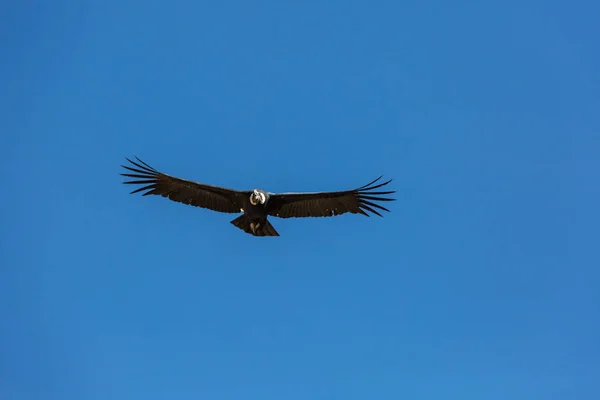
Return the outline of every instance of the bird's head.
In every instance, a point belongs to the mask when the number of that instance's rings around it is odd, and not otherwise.
[[[266,199],[266,197],[264,193],[256,189],[254,189],[250,196],[250,201],[252,205],[263,204],[265,203]]]

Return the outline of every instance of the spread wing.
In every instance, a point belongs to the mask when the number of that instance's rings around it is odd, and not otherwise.
[[[340,215],[346,213],[362,214],[366,216],[370,216],[366,211],[382,216],[377,210],[390,211],[376,202],[391,201],[396,200],[385,196],[396,192],[394,191],[373,191],[390,183],[391,180],[382,183],[376,184],[381,178],[381,176],[368,184],[353,190],[333,192],[270,194],[267,206],[267,212],[271,215],[282,218],[303,217],[327,217]]]
[[[231,189],[203,184],[178,178],[161,173],[136,157],[137,162],[131,160],[126,158],[132,166],[121,166],[132,173],[123,173],[120,175],[130,178],[136,178],[136,180],[125,181],[124,184],[135,184],[143,186],[132,191],[131,194],[144,191],[143,196],[150,195],[159,195],[168,198],[173,201],[225,213],[239,213],[242,206],[245,192],[237,191]]]

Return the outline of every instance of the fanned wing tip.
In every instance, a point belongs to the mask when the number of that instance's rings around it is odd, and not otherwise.
[[[129,180],[121,182],[124,184],[145,185],[132,191],[130,194],[134,194],[145,190],[150,191],[142,195],[147,195],[151,190],[155,188],[156,182],[156,177],[158,176],[159,172],[137,157],[136,155],[135,158],[138,162],[132,160],[126,157],[124,158],[133,166],[121,165],[121,167],[134,173],[122,173],[119,175],[129,178],[138,178],[135,180]]]
[[[395,190],[387,191],[372,191],[387,185],[393,180],[391,179],[381,183],[376,183],[384,176],[382,175],[368,184],[363,186],[356,190],[359,205],[360,213],[367,216],[370,216],[365,210],[382,217],[381,213],[376,210],[380,210],[390,212],[390,210],[376,203],[376,202],[389,201],[395,201],[395,198],[387,197],[383,197],[397,192]]]

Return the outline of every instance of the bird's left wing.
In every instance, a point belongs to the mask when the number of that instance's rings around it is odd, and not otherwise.
[[[333,192],[297,193],[270,194],[267,206],[267,211],[269,215],[282,218],[303,217],[328,217],[340,215],[346,213],[356,213],[369,216],[368,212],[383,216],[376,210],[390,211],[376,202],[392,201],[396,199],[383,196],[395,193],[395,191],[372,191],[390,183],[391,180],[382,183],[376,184],[381,178],[381,176],[368,184],[353,190]]]
[[[204,184],[182,179],[161,173],[136,157],[137,162],[131,160],[126,158],[133,166],[128,166],[122,165],[122,167],[133,173],[123,173],[120,175],[130,178],[134,178],[139,179],[122,182],[126,184],[138,184],[143,186],[131,192],[131,194],[144,191],[143,196],[150,195],[158,195],[168,198],[173,201],[225,213],[238,213],[243,206],[243,199],[246,192],[243,192],[221,187]]]

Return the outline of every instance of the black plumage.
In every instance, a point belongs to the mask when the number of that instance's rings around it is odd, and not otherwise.
[[[133,180],[122,182],[128,184],[143,185],[130,193],[143,192],[143,196],[150,195],[159,195],[181,203],[225,213],[243,213],[231,222],[233,225],[254,236],[280,236],[267,219],[270,216],[282,218],[305,217],[330,217],[348,213],[361,214],[367,216],[371,213],[381,216],[380,211],[390,211],[377,203],[396,200],[386,196],[395,193],[395,191],[375,191],[389,184],[391,180],[379,183],[381,176],[368,184],[353,190],[330,192],[298,193],[271,193],[258,189],[242,191],[185,180],[159,172],[136,157],[137,162],[128,159],[130,166],[122,165],[128,172],[120,174]]]

